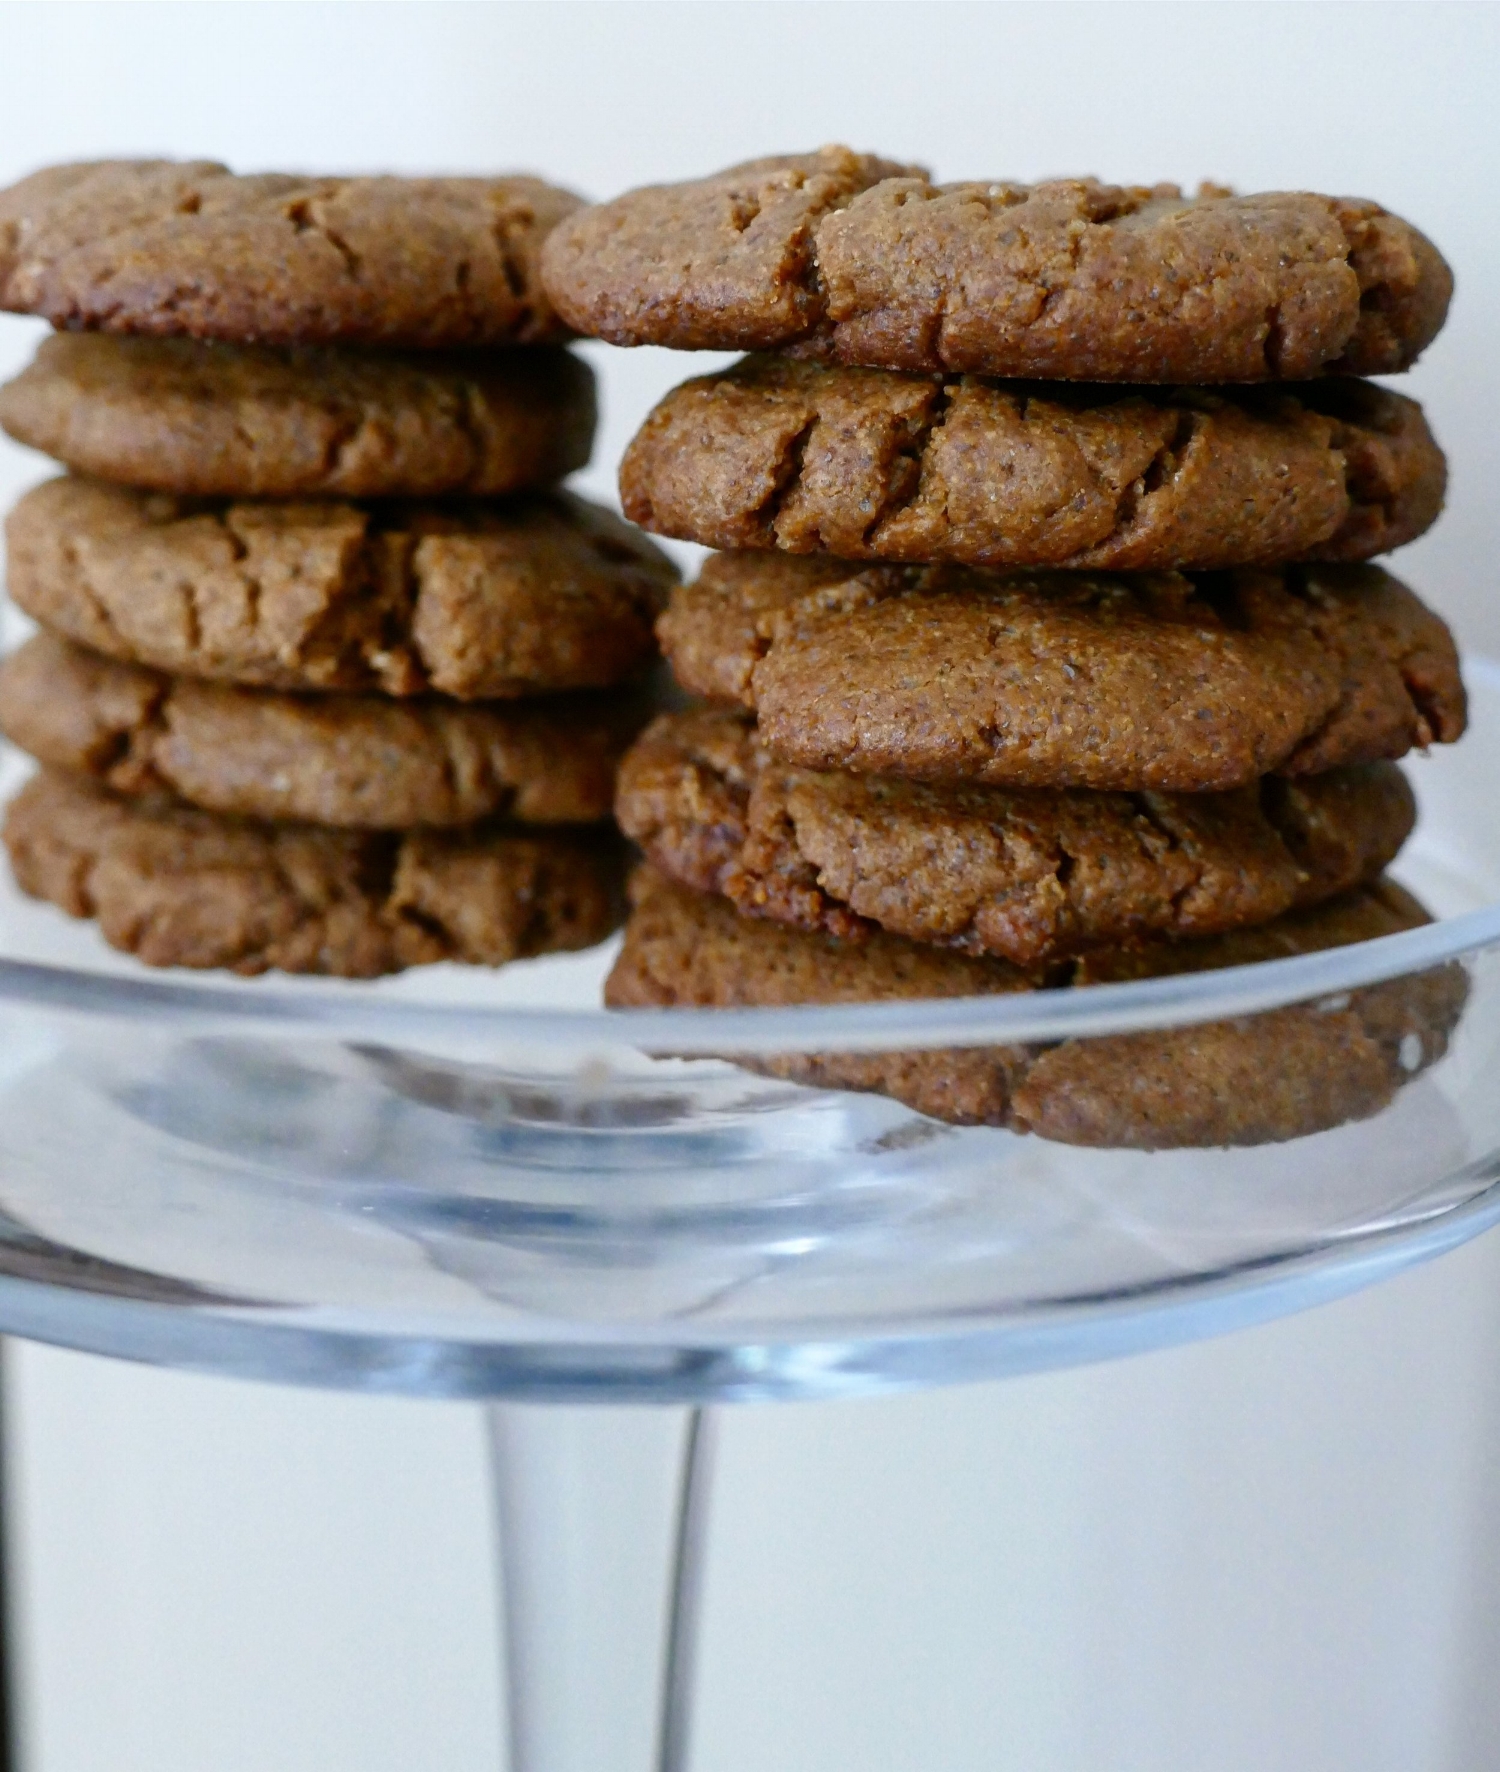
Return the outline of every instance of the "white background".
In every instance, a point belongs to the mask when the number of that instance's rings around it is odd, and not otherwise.
[[[1399,1772],[1476,1772],[1499,1763],[1500,1243],[1490,1242],[1368,1296],[1229,1341],[1080,1373],[898,1401],[743,1412],[729,1420],[712,1550],[697,1772]],[[244,169],[540,170],[593,196],[832,139],[927,163],[948,178],[1091,172],[1130,182],[1203,179],[1374,196],[1425,227],[1457,267],[1451,326],[1406,384],[1425,399],[1455,467],[1450,515],[1398,563],[1473,645],[1500,650],[1489,514],[1500,473],[1495,414],[1500,387],[1500,14],[1487,5],[701,4],[0,5],[0,183],[49,160],[133,153],[219,156]],[[79,1357],[15,1349],[8,1460],[29,1772],[493,1772],[498,1764],[491,1549],[476,1415],[456,1406],[324,1397],[122,1369]],[[688,371],[681,358],[590,348],[606,379],[607,421],[591,483],[607,497],[618,452],[656,393]],[[24,361],[38,329],[0,322],[0,369]],[[0,489],[8,497],[42,465],[6,447]]]

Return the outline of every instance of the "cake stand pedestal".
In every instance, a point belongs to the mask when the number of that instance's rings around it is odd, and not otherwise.
[[[0,886],[0,1332],[132,1360],[273,1382],[475,1400],[487,1407],[502,1547],[511,1772],[682,1772],[688,1766],[693,1657],[712,1462],[712,1405],[849,1395],[1042,1371],[1219,1334],[1330,1300],[1444,1252],[1500,1221],[1500,826],[1492,811],[1500,757],[1500,670],[1471,660],[1472,736],[1418,771],[1422,821],[1400,873],[1441,919],[1426,929],[1252,968],[1056,994],[778,1011],[603,1014],[596,1005],[608,953],[533,962],[494,975],[438,970],[374,986],[153,976],[105,948],[95,931]],[[1467,1000],[1444,1056],[1371,1117],[1260,1150],[1089,1151],[923,1119],[886,1098],[804,1090],[708,1055],[936,1048],[1119,1035],[1302,1004],[1314,1016],[1358,991],[1440,968],[1464,968]]]
[[[502,1551],[510,1772],[686,1772],[697,1617],[712,1460],[713,1414],[703,1409],[498,1404],[486,1408]]]

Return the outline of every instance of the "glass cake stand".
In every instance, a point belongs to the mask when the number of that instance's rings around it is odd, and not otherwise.
[[[1423,818],[1396,871],[1441,920],[1384,940],[1249,968],[1025,997],[783,1010],[602,1012],[596,1005],[612,949],[483,972],[441,967],[370,985],[151,973],[106,948],[96,931],[0,886],[0,1331],[133,1360],[294,1383],[486,1401],[503,1531],[512,1772],[678,1772],[685,1765],[694,1617],[711,1457],[711,1403],[834,1396],[1040,1370],[1215,1334],[1337,1297],[1463,1242],[1500,1218],[1500,668],[1470,660],[1474,728],[1464,744],[1412,764]],[[1372,1118],[1262,1149],[1147,1152],[1079,1149],[923,1119],[884,1097],[806,1090],[726,1062],[778,1053],[898,1050],[1096,1037],[1347,1001],[1349,992],[1447,964],[1465,968],[1470,995],[1446,1056]],[[21,759],[0,755],[2,785],[21,779]]]

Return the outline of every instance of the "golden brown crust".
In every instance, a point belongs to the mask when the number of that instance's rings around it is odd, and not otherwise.
[[[11,599],[42,623],[98,653],[184,675],[290,690],[359,690],[408,695],[433,691],[465,700],[506,698],[543,691],[607,686],[641,675],[656,656],[651,623],[676,575],[669,561],[644,537],[607,511],[561,492],[482,504],[227,503],[183,500],[66,476],[43,484],[20,500],[6,524]]]
[[[1000,568],[1205,569],[1309,559],[1360,560],[1409,542],[1433,523],[1443,504],[1446,464],[1415,402],[1358,381],[1331,381],[1287,391],[1126,390],[921,376],[761,356],[674,389],[652,412],[623,457],[619,484],[626,515],[649,530],[722,549],[763,548],[905,562],[953,561]]]
[[[620,849],[607,833],[520,833],[492,826],[451,833],[373,834],[228,819],[186,808],[141,806],[75,777],[43,772],[9,804],[1,834],[20,887],[78,917],[95,918],[109,943],[151,965],[230,969],[246,975],[271,970],[364,978],[445,960],[493,966],[539,953],[584,948],[604,939],[620,920]]]
[[[861,1054],[794,1055],[753,1061],[753,1067],[818,1086],[884,1092],[924,1114],[962,1124],[1000,1126],[1074,1144],[1148,1149],[1269,1143],[1302,1136],[1378,1112],[1405,1082],[1441,1057],[1466,1000],[1463,968],[1448,966],[1356,992],[1336,1003],[1292,1007],[1234,1021],[1052,1045]],[[1057,984],[1246,963],[1367,940],[1428,921],[1411,896],[1387,881],[1232,936],[1153,944],[1112,961],[1105,955],[1047,979],[995,959],[922,946],[882,932],[855,943],[740,916],[721,898],[676,886],[647,870],[637,876],[624,946],[604,990],[610,1007],[711,1007],[872,1002],[1006,993]]]
[[[492,496],[550,485],[587,463],[596,416],[593,374],[582,360],[560,349],[375,354],[337,347],[259,347],[74,333],[46,338],[31,366],[0,389],[0,424],[14,439],[53,456],[74,471],[131,486],[183,495],[239,497],[433,497],[457,494]]]
[[[1249,570],[1194,579],[1181,574],[991,574],[962,568],[855,567],[823,558],[751,552],[710,557],[696,583],[677,592],[657,628],[678,680],[691,692],[756,708],[761,740],[771,756],[798,767],[1016,786],[1195,792],[1243,787],[1267,773],[1316,774],[1345,764],[1397,758],[1413,747],[1456,740],[1465,726],[1465,700],[1453,641],[1445,625],[1396,579],[1371,566]]]
[[[539,254],[545,237],[581,200],[536,178],[351,178],[274,174],[236,176],[217,162],[101,161],[48,168],[0,192],[0,309],[40,315],[59,328],[288,345],[344,342],[427,349],[451,346],[556,343],[568,335],[540,285]]]
[[[461,826],[500,816],[527,825],[581,824],[609,817],[617,763],[645,712],[641,698],[571,695],[497,706],[467,705],[433,699],[403,702],[372,696],[312,697],[197,682],[106,659],[43,633],[0,662],[0,733],[48,766],[91,777],[123,796],[176,798],[211,812],[379,831]]]
[[[744,713],[707,709],[661,716],[639,737],[620,768],[618,822],[663,874],[695,889],[724,893],[742,912],[853,939],[874,928],[1030,965],[1150,936],[1192,937],[1268,921],[1295,907],[1315,904],[1380,875],[1409,835],[1416,812],[1410,788],[1395,764],[1370,764],[1292,783],[1271,779],[1227,794],[1167,795],[1000,789],[789,769],[765,758]]]
[[[1407,368],[1443,324],[1452,275],[1431,244],[1407,223],[1368,202],[1297,193],[1183,195],[1176,186],[1118,187],[1091,180],[935,185],[917,170],[888,169],[843,149],[754,163],[695,181],[639,190],[569,217],[543,250],[543,278],[558,310],[576,329],[620,343],[720,349],[763,349],[814,340],[839,362],[924,372],[953,371],[1008,377],[1174,384],[1304,379],[1324,372],[1379,374]]]

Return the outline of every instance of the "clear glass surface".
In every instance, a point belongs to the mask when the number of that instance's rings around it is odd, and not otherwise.
[[[95,930],[0,885],[0,1330],[151,1361],[293,1381],[432,1394],[562,1400],[673,1401],[824,1395],[1036,1369],[1219,1331],[1336,1295],[1458,1242],[1500,1217],[1500,826],[1491,809],[1500,755],[1500,671],[1471,660],[1474,730],[1463,744],[1411,764],[1423,819],[1396,872],[1441,919],[1407,935],[1250,968],[1067,992],[841,1008],[603,1013],[597,1004],[613,948],[490,971],[439,967],[372,984],[153,973],[107,948]],[[726,1062],[724,1055],[887,1050],[1092,1037],[1247,1015],[1286,1003],[1339,1004],[1348,992],[1455,960],[1469,972],[1469,1001],[1445,1057],[1372,1118],[1259,1149],[1087,1150],[921,1118],[886,1097],[804,1089]]]

